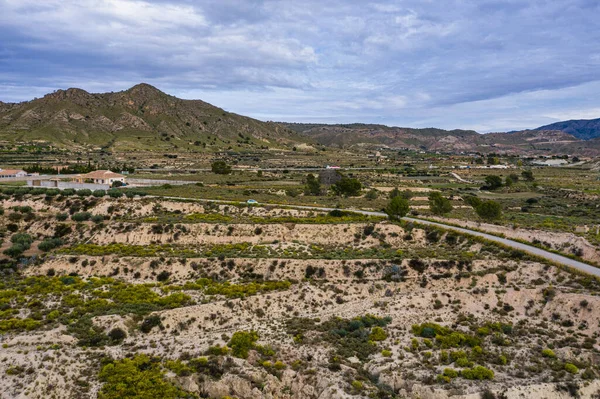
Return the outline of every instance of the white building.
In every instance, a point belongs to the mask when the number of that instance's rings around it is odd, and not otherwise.
[[[27,172],[23,170],[13,169],[0,169],[0,178],[10,178],[23,177],[27,176]]]
[[[75,176],[73,180],[78,183],[88,183],[88,182],[96,184],[107,184],[112,186],[114,182],[118,181],[125,184],[126,176],[121,174],[116,173],[109,170],[98,170],[86,174],[82,174]]]

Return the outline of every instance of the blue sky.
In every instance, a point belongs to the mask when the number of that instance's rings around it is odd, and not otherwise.
[[[338,123],[360,122],[417,127],[466,128],[484,132],[530,128],[560,120],[600,117],[600,3],[596,0],[408,0],[369,2],[361,0],[296,1],[224,0],[205,1],[165,0],[0,0],[0,101],[11,102],[29,100],[60,88],[78,87],[92,92],[119,91],[144,81],[178,97],[202,99],[227,110],[265,120]]]

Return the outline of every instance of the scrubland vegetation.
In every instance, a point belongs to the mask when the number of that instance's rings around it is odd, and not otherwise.
[[[190,180],[190,185],[163,185],[141,189],[121,188],[100,192],[0,186],[0,273],[0,329],[4,355],[0,359],[0,372],[6,397],[58,398],[62,397],[265,398],[360,398],[535,397],[542,391],[548,398],[591,397],[599,394],[600,282],[588,275],[574,274],[525,253],[473,237],[400,220],[404,216],[431,218],[509,236],[592,262],[599,239],[593,227],[599,218],[593,171],[555,170],[518,165],[516,159],[499,159],[515,165],[514,169],[451,169],[451,162],[428,154],[394,165],[397,154],[388,153],[392,160],[378,169],[342,171],[338,181],[329,183],[311,171],[239,171],[233,162],[213,163],[211,171],[162,178]],[[390,218],[357,214],[346,208],[384,211]],[[341,208],[325,211],[285,207],[293,204]],[[193,198],[221,199],[231,203],[195,202]],[[461,182],[447,174],[453,170],[467,182]],[[259,204],[239,204],[251,198]]]

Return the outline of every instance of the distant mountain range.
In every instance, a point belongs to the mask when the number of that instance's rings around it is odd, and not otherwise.
[[[600,137],[600,117],[599,119],[583,120],[571,120],[558,122],[540,127],[534,130],[558,130],[572,135],[583,140],[590,140]]]
[[[291,147],[302,141],[295,133],[279,124],[264,122],[225,111],[200,100],[184,100],[168,95],[148,84],[139,84],[123,92],[94,94],[75,88],[57,91],[42,98],[16,104],[0,103],[0,140],[13,142],[32,141],[46,141],[60,147],[74,148],[102,148],[120,151],[137,150],[180,150],[201,149],[207,151],[229,149],[249,149],[273,147]]]
[[[337,125],[315,124],[302,124],[290,123],[285,126],[323,145],[345,148],[371,148],[384,147],[459,153],[463,152],[477,152],[488,153],[492,152],[525,155],[559,154],[586,155],[593,156],[600,155],[600,139],[585,141],[579,139],[570,134],[557,130],[529,130],[507,133],[498,133],[480,134],[474,131],[466,130],[446,130],[431,128],[419,129],[369,124],[343,124]]]
[[[459,153],[479,152],[486,153],[494,152],[524,155],[559,154],[600,156],[600,120],[561,122],[531,130],[507,133],[480,134],[471,130],[447,130],[432,128],[420,129],[368,124],[309,124],[265,122],[228,112],[200,100],[183,100],[167,94],[150,85],[142,83],[122,92],[93,94],[80,89],[59,90],[42,98],[20,103],[0,103],[0,142],[47,142],[59,147],[71,149],[103,149],[122,152],[138,150],[145,151],[189,151],[210,152],[227,150],[248,151],[271,148],[282,149],[311,149],[313,144],[349,149],[370,150],[384,147]]]

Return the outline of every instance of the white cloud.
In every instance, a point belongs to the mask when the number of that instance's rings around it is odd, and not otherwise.
[[[196,2],[177,0],[0,0],[0,100],[23,100],[59,88],[78,86],[95,91],[123,89],[144,80],[177,95],[194,95],[228,109],[268,119],[307,119],[352,122],[371,121],[403,125],[453,127],[476,127],[484,131],[531,127],[575,114],[592,118],[599,108],[596,92],[589,91],[600,78],[600,28],[595,20],[600,10],[600,3],[583,0],[548,0],[542,3],[523,0],[470,2],[450,0],[444,3],[418,0],[381,0],[376,3],[358,1],[224,0],[217,2]],[[249,99],[240,98],[250,92]]]

